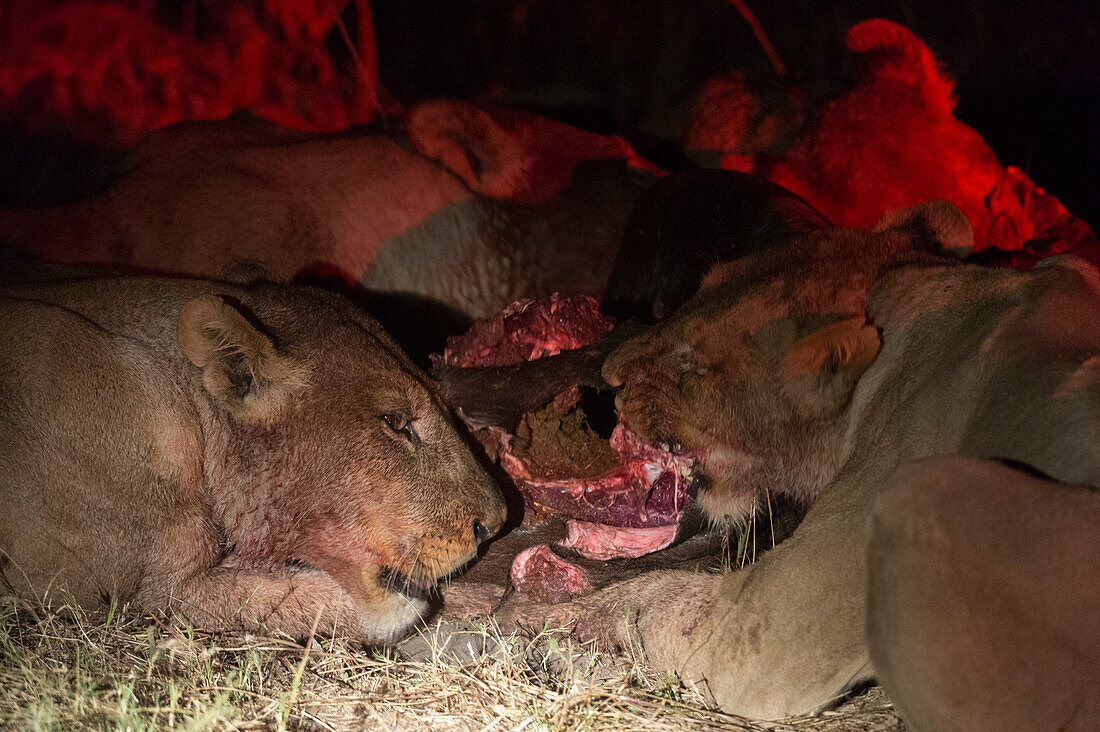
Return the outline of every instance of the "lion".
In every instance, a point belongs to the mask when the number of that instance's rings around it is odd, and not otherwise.
[[[809,90],[755,82],[738,72],[710,80],[701,91],[685,147],[702,164],[760,175],[802,196],[833,221],[844,227],[870,227],[889,210],[930,199],[947,199],[959,206],[975,229],[975,250],[987,250],[984,256],[1001,257],[997,250],[1039,249],[1050,254],[1071,251],[1095,260],[1096,237],[1086,222],[1071,215],[1056,197],[1039,187],[1019,167],[1002,165],[981,134],[955,117],[955,83],[924,42],[904,26],[882,18],[862,21],[847,30],[846,44],[856,76],[854,85],[830,100],[811,104]]]
[[[465,443],[433,382],[411,364],[380,327],[343,298],[324,291],[257,280],[248,284],[109,275],[15,258],[5,262],[0,289],[0,483],[0,574],[9,593],[40,601],[69,600],[86,609],[124,600],[146,610],[176,614],[204,627],[285,633],[304,638],[315,628],[373,643],[387,642],[407,631],[428,609],[428,594],[437,581],[470,561],[506,519],[502,494]]]
[[[527,113],[487,112],[466,103],[440,100],[419,103],[404,119],[403,135],[358,128],[331,134],[301,133],[242,113],[219,121],[179,123],[147,134],[124,158],[106,189],[85,199],[53,206],[0,210],[0,228],[9,239],[52,261],[123,269],[132,273],[217,277],[236,261],[258,260],[279,279],[323,278],[390,296],[429,301],[447,316],[487,317],[518,298],[545,296],[554,291],[597,294],[605,287],[624,225],[635,199],[654,178],[622,138],[592,134]]]
[[[1100,582],[1100,496],[1092,485],[1068,485],[1003,462],[956,456],[939,456],[903,466],[894,472],[875,504],[870,527],[867,631],[872,663],[878,679],[908,724],[918,730],[1097,729],[1100,725],[1100,651],[1096,643],[1100,628],[1095,598]],[[1096,358],[1074,377],[1092,380],[1091,391],[1096,394]]]
[[[563,605],[539,606],[518,599],[501,614],[523,625],[569,625],[582,637],[640,650],[649,663],[706,684],[723,710],[766,719],[813,712],[876,674],[882,648],[873,657],[864,631],[868,592],[867,525],[880,491],[898,466],[929,457],[954,455],[1015,461],[1063,483],[1100,486],[1100,274],[1084,261],[1068,255],[1046,259],[1031,271],[987,268],[959,260],[973,245],[972,227],[957,206],[934,201],[890,213],[872,230],[820,227],[711,269],[692,298],[656,328],[621,345],[602,366],[624,420],[645,439],[685,449],[697,457],[698,503],[715,521],[742,520],[759,510],[768,495],[782,494],[813,505],[791,537],[746,569],[720,575],[667,571],[632,579]],[[937,630],[928,623],[910,631],[909,649],[928,640]],[[1059,708],[1069,720],[1075,699],[1071,694]],[[907,584],[905,592],[921,593],[920,584]],[[1026,622],[1026,613],[1005,616]]]

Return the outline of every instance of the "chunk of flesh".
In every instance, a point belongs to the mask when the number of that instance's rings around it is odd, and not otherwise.
[[[514,432],[473,424],[475,433],[517,485],[527,507],[526,522],[554,515],[567,520],[568,536],[560,546],[592,559],[634,558],[668,547],[676,537],[681,514],[691,502],[692,456],[668,451],[646,444],[623,424],[618,422],[608,441],[601,440],[585,424],[576,387],[567,387],[542,411],[527,414]],[[612,321],[601,314],[593,298],[553,296],[548,299],[519,301],[492,318],[477,321],[466,335],[449,340],[446,352],[437,360],[449,366],[504,366],[550,356],[593,343],[612,329]],[[582,569],[568,563],[545,544],[519,553],[513,563],[511,575],[514,585],[537,601],[556,601],[584,593],[589,586]]]

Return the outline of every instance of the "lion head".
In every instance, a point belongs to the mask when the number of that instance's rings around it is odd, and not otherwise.
[[[343,299],[321,291],[296,289],[290,303],[287,288],[279,287],[278,298],[265,293],[276,285],[254,284],[236,299],[207,293],[184,304],[178,323],[178,341],[186,357],[201,370],[202,384],[222,419],[208,437],[207,452],[220,458],[205,461],[210,481],[217,486],[212,513],[223,531],[226,551],[239,566],[311,568],[330,574],[362,609],[359,631],[369,639],[385,640],[409,625],[425,607],[419,593],[474,558],[478,545],[502,526],[506,509],[500,492],[469,449],[433,382],[415,367],[378,326]]]
[[[691,299],[654,329],[624,344],[604,363],[604,378],[613,386],[622,386],[616,400],[624,420],[650,442],[685,449],[696,455],[700,505],[711,517],[741,519],[752,513],[766,490],[786,494],[798,500],[812,500],[838,471],[848,403],[858,380],[874,361],[880,346],[879,331],[864,315],[870,290],[882,267],[901,258],[939,256],[946,250],[967,251],[973,238],[968,221],[952,203],[935,201],[889,214],[872,232],[823,226],[781,244],[714,267]]]

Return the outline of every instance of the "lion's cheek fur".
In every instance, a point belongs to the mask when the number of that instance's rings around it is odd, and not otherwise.
[[[333,453],[342,453],[349,463],[361,458],[337,446],[328,449],[292,435],[283,435],[266,430],[244,430],[228,438],[224,462],[226,477],[216,482],[224,488],[217,494],[214,507],[215,518],[224,528],[227,546],[247,565],[300,561],[325,570],[332,561],[349,562],[358,565],[380,565],[406,549],[385,527],[408,523],[395,504],[396,499],[385,500],[382,492],[374,488],[370,476],[358,478],[339,474],[333,467]],[[313,425],[315,432],[332,436],[338,434],[330,425]]]
[[[762,460],[758,457],[727,447],[716,447],[706,451],[700,458],[701,473],[704,477],[697,498],[699,505],[711,519],[719,521],[728,519],[738,521],[748,518],[756,511],[758,498],[755,483],[752,474],[760,469]]]
[[[389,642],[407,631],[427,609],[425,602],[409,598],[384,586],[379,574],[383,566],[393,563],[398,555],[414,553],[385,528],[400,519],[384,501],[344,500],[348,492],[331,485],[319,487],[313,479],[302,484],[292,479],[302,477],[302,460],[293,460],[294,465],[267,464],[259,472],[263,478],[235,483],[220,496],[220,520],[231,552],[231,564],[246,567],[273,567],[277,571],[288,562],[302,562],[331,577],[348,598],[349,617],[341,621],[346,631],[374,642]],[[374,506],[374,511],[364,511],[364,503]],[[324,604],[324,598],[317,598],[318,604]]]

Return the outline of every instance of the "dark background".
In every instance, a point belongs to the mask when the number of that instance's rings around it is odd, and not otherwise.
[[[694,93],[703,80],[736,68],[764,78],[776,74],[748,25],[732,4],[723,0],[416,0],[373,0],[382,85],[405,103],[429,96],[446,96],[523,107],[597,131],[624,134],[640,151],[667,167],[677,167],[675,149]],[[1060,0],[1045,2],[1001,2],[970,0],[949,3],[848,1],[814,4],[789,0],[746,0],[787,68],[787,77],[823,98],[841,91],[850,78],[844,39],[847,28],[867,18],[885,17],[906,25],[925,41],[957,83],[958,117],[982,133],[1005,165],[1018,165],[1061,200],[1070,211],[1096,226],[1100,221],[1099,150],[1096,142],[1097,112],[1100,107],[1100,3]]]

